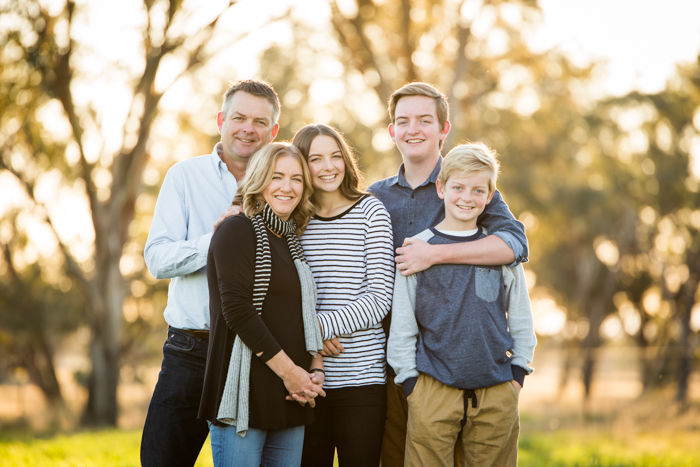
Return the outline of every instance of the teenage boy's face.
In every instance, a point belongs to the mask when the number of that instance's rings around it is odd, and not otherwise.
[[[444,128],[440,128],[437,116],[437,109],[434,99],[424,96],[407,96],[401,98],[397,103],[395,113],[395,120],[388,128],[393,142],[396,144],[404,159],[418,162],[422,160],[439,154],[440,141],[445,139],[449,131],[450,126],[449,122],[445,122]]]
[[[439,179],[436,184],[439,197],[444,200],[445,208],[445,220],[442,226],[445,230],[471,230],[477,228],[477,219],[493,197],[493,193],[489,194],[488,185],[488,174],[484,171],[474,171],[476,172],[458,173],[449,177],[443,187]]]

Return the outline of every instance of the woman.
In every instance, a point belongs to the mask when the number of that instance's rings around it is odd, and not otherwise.
[[[220,224],[212,237],[207,264],[211,321],[209,348],[199,417],[209,421],[214,465],[219,466],[267,466],[299,466],[305,426],[313,421],[314,397],[325,394],[320,386],[323,367],[322,357],[316,353],[323,348],[315,313],[313,278],[305,261],[297,237],[305,228],[312,214],[310,175],[305,161],[295,147],[285,143],[273,143],[266,146],[253,156],[233,204],[241,205],[243,213],[229,218]]]
[[[338,131],[325,124],[306,125],[297,132],[292,141],[308,162],[314,190],[312,199],[317,211],[300,240],[317,285],[317,313],[324,341],[325,398],[316,401],[315,422],[306,428],[302,466],[332,466],[336,447],[340,466],[378,466],[384,429],[386,406],[385,334],[380,323],[391,307],[394,276],[394,263],[392,247],[392,233],[389,215],[380,201],[360,190],[360,172],[348,144]]]

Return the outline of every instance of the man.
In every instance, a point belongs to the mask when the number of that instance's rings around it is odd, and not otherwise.
[[[415,239],[406,239],[440,222],[444,217],[444,204],[437,194],[436,183],[442,160],[440,151],[450,129],[449,106],[446,97],[431,85],[424,83],[410,83],[395,91],[389,99],[389,134],[402,155],[403,162],[397,175],[374,183],[368,189],[383,202],[391,216],[397,267],[402,275],[409,275],[426,269],[435,264],[455,263],[460,264],[501,265],[527,261],[527,243],[523,225],[513,217],[498,191],[479,218],[479,224],[487,228],[490,235],[477,241],[448,245],[430,245]],[[383,441],[381,462],[383,467],[403,466],[408,406],[400,386],[394,384],[394,371],[388,367],[387,396],[387,419]],[[385,318],[385,330],[388,336],[390,317]]]
[[[266,82],[246,80],[234,84],[225,92],[222,109],[217,115],[217,124],[221,139],[210,154],[178,162],[168,171],[159,194],[144,254],[149,271],[158,279],[171,279],[164,317],[169,326],[161,370],[149,407],[141,442],[141,462],[143,466],[193,466],[208,434],[207,421],[197,419],[205,369],[209,332],[209,298],[206,271],[207,255],[214,228],[233,211],[229,210],[237,189],[237,182],[244,177],[249,159],[259,149],[274,140],[278,132],[279,100],[273,88]]]

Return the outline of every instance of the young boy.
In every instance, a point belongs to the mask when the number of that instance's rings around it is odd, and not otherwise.
[[[406,466],[452,465],[455,445],[460,432],[464,466],[516,466],[519,428],[518,397],[525,375],[534,371],[529,367],[536,343],[529,300],[522,266],[474,266],[462,264],[440,264],[406,277],[397,272],[393,299],[391,328],[388,345],[388,362],[397,374],[395,382],[402,385],[408,401],[408,426],[405,456]],[[499,165],[494,152],[481,143],[457,146],[443,160],[436,185],[438,196],[444,201],[445,219],[414,237],[431,244],[451,244],[474,241],[487,235],[477,224],[477,218],[493,197]]]

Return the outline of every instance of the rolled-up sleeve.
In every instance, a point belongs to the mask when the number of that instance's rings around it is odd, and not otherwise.
[[[513,252],[515,256],[515,261],[509,267],[515,267],[518,263],[527,262],[529,253],[528,243],[523,223],[515,219],[498,190],[496,190],[492,199],[478,219],[479,225],[485,227],[489,233],[497,236],[503,240]]]
[[[153,276],[158,279],[166,279],[193,273],[206,265],[208,251],[212,236],[211,232],[194,238],[188,238],[188,224],[189,208],[186,203],[179,172],[171,169],[167,174],[162,185],[155,208],[152,224],[146,244],[144,254],[146,265]]]

